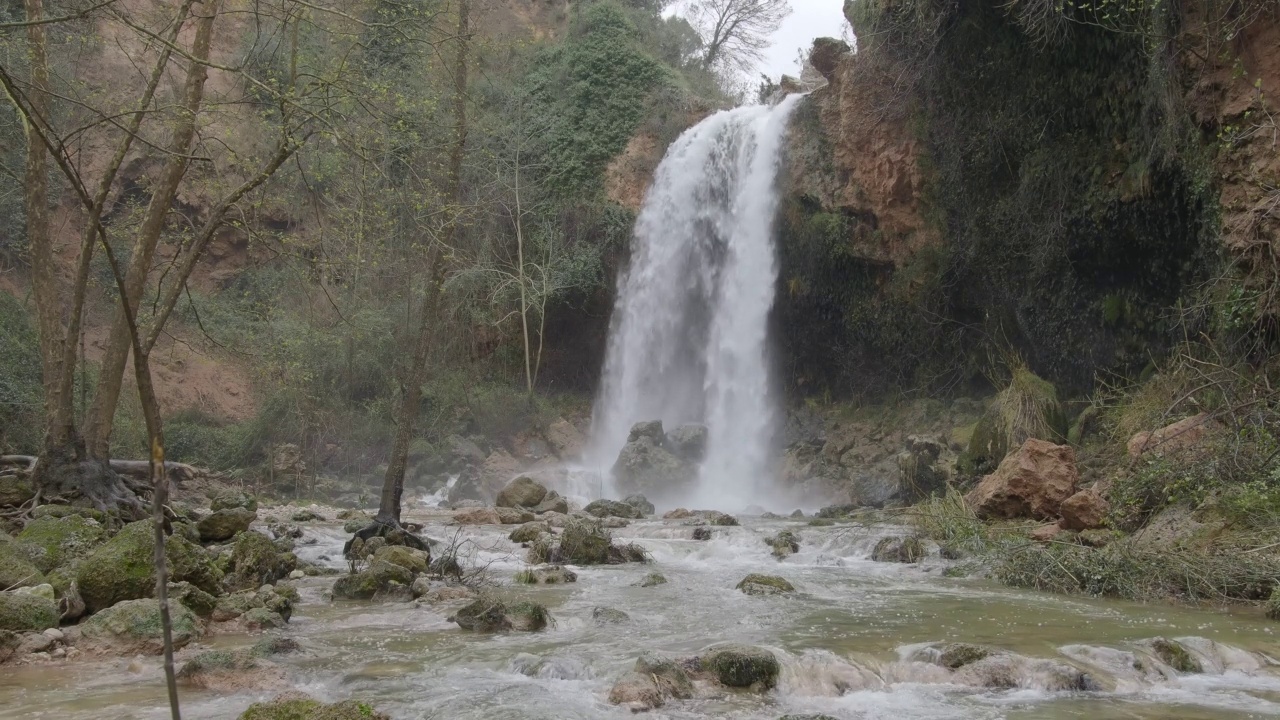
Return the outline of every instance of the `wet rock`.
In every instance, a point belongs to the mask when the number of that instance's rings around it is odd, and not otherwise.
[[[946,490],[947,472],[941,466],[939,461],[946,449],[945,444],[938,439],[912,435],[907,438],[904,451],[895,458],[899,472],[898,487],[877,503],[867,502],[874,505],[882,506],[892,501],[912,504]]]
[[[953,677],[960,683],[980,687],[1003,689],[1021,688],[1049,692],[1083,692],[1099,690],[1098,686],[1088,674],[1073,666],[1052,660],[1032,659],[1004,653],[996,653],[961,666]]]
[[[668,583],[668,581],[662,573],[655,572],[650,573],[637,584],[640,587],[651,587]]]
[[[1029,439],[1015,452],[1004,459],[994,473],[986,476],[965,498],[968,503],[981,518],[1011,518],[1028,517],[1042,519],[1052,519],[1058,516],[1062,502],[1075,493],[1079,478],[1076,470],[1074,452],[1069,446],[1057,445],[1043,440]]]
[[[1205,672],[1201,663],[1181,642],[1161,637],[1150,640],[1147,644],[1154,655],[1161,661],[1179,673],[1191,673],[1196,674]]]
[[[152,599],[137,599],[118,603],[95,614],[79,626],[83,637],[92,643],[122,653],[160,654],[163,650],[163,636],[161,626],[159,601]],[[173,647],[177,649],[183,647],[200,636],[203,629],[196,615],[180,603],[170,602],[170,612]]]
[[[215,512],[223,510],[236,509],[243,509],[254,512],[259,508],[255,497],[239,489],[222,489],[211,494],[211,510]]]
[[[546,521],[534,521],[520,526],[510,533],[509,538],[512,542],[521,543],[531,542],[537,539],[541,534],[551,534],[551,527]]]
[[[525,584],[562,584],[576,582],[577,574],[559,565],[553,565],[524,570],[517,573],[514,577],[514,582]]]
[[[568,501],[563,497],[554,491],[548,491],[542,502],[532,509],[535,514],[542,515],[547,513],[568,514],[569,510]]]
[[[325,522],[325,517],[318,513],[309,509],[302,509],[295,512],[291,515],[291,520],[298,523],[313,522]]]
[[[639,513],[638,518],[655,514],[656,510],[655,506],[642,494],[633,494],[624,498],[623,502],[635,508]]]
[[[710,540],[712,536],[712,530],[707,527],[698,527],[693,530],[692,539],[701,541]]]
[[[390,716],[377,712],[369,704],[354,700],[350,700],[330,705],[326,705],[300,693],[288,692],[268,702],[254,703],[240,716],[238,720],[391,720]]]
[[[38,632],[58,626],[60,613],[54,600],[34,594],[10,591],[11,592],[0,592],[0,630],[11,632]]]
[[[695,514],[686,508],[676,508],[664,514],[662,519],[685,519],[693,516]]]
[[[624,518],[642,518],[643,514],[638,508],[625,502],[602,499],[591,502],[583,508],[584,512],[599,518],[615,517]]]
[[[398,599],[402,596],[401,588],[411,588],[414,578],[413,573],[405,567],[376,558],[364,569],[356,573],[342,576],[335,583],[332,589],[334,599],[361,600],[370,600],[382,596]],[[413,598],[410,590],[409,599]]]
[[[297,562],[295,557],[290,554],[282,553],[276,545],[263,534],[253,531],[246,531],[236,537],[231,556],[231,573],[225,578],[224,585],[230,590],[239,590],[259,587],[264,584],[270,584],[286,577],[296,568]]]
[[[253,632],[275,629],[282,629],[287,625],[287,621],[283,616],[264,607],[257,607],[249,610],[239,618],[241,623],[246,630]]]
[[[593,622],[598,625],[614,624],[626,622],[630,620],[630,616],[623,611],[612,608],[598,606],[593,608],[592,615]]]
[[[610,529],[617,529],[629,526],[630,520],[623,518],[611,516],[612,517],[606,517],[601,520],[603,526]]]
[[[287,539],[292,540],[302,538],[304,533],[302,529],[298,526],[293,524],[276,522],[268,525],[269,529],[274,537],[278,540]]]
[[[1060,525],[1067,530],[1091,530],[1105,527],[1106,520],[1110,512],[1110,506],[1107,500],[1093,488],[1075,493],[1062,502],[1060,509],[1061,518]]]
[[[456,602],[473,599],[476,595],[475,591],[465,586],[451,585],[436,585],[423,576],[414,581],[412,588],[413,593],[423,603],[431,605]]]
[[[774,595],[790,593],[795,591],[794,586],[782,577],[751,573],[739,582],[736,588],[746,594],[755,596]]]
[[[495,508],[479,508],[470,508],[455,512],[453,515],[453,522],[458,525],[497,525],[502,524],[502,519]]]
[[[694,463],[702,462],[705,457],[708,435],[708,430],[704,425],[688,424],[679,427],[666,434],[664,440],[665,445],[673,455],[683,460]]]
[[[300,646],[293,640],[277,637],[268,637],[248,649],[236,650],[213,650],[200,653],[184,664],[177,673],[177,682],[190,687],[227,693],[275,690],[288,686],[284,670],[266,659],[274,656],[299,650]]]
[[[650,710],[663,706],[668,699],[688,699],[693,697],[694,687],[687,673],[676,661],[646,653],[638,659],[632,671],[616,682],[610,691],[608,699],[611,704],[628,706],[634,711]]]
[[[663,443],[665,439],[662,422],[659,420],[638,422],[631,427],[628,437],[628,442],[634,442],[643,438],[648,439],[659,444]]]
[[[545,628],[550,618],[549,614],[544,606],[531,602],[520,602],[510,605],[491,597],[481,597],[457,611],[451,619],[463,629],[478,632],[495,632],[508,630],[535,631]]]
[[[912,536],[905,537],[886,537],[878,541],[871,554],[871,560],[879,562],[892,562],[912,564],[917,563],[924,557],[925,551],[923,543],[918,537]]]
[[[373,564],[384,562],[404,568],[414,575],[427,572],[431,561],[430,552],[418,550],[402,545],[387,545],[377,550],[373,556]]]
[[[120,601],[153,597],[155,587],[153,538],[153,525],[147,520],[128,524],[106,543],[98,547],[76,565],[74,580],[87,610],[92,613],[111,606]],[[203,548],[177,535],[169,537],[165,547],[171,581],[176,582],[186,581],[211,594],[219,593],[223,574]]]
[[[14,551],[11,543],[0,546],[0,589],[13,588],[38,585],[47,582],[44,574],[24,556]]]
[[[497,507],[518,508],[533,508],[542,503],[548,492],[544,486],[527,476],[520,476],[510,481],[498,494],[495,503]]]
[[[790,518],[795,519],[803,519],[806,517],[804,512],[799,509],[795,509],[789,516]]]
[[[753,646],[732,644],[728,645],[715,646],[701,655],[696,662],[701,672],[709,674],[722,684],[731,687],[751,687],[759,689],[769,689],[775,687],[781,666],[773,653],[765,649]]]
[[[628,494],[637,493],[657,496],[687,487],[696,477],[696,466],[683,460],[670,452],[664,446],[665,439],[661,434],[661,422],[639,424],[632,430],[631,438],[622,449],[612,469],[618,487]]]
[[[944,667],[953,670],[987,658],[996,653],[993,649],[978,645],[963,643],[950,643],[939,648],[938,663]]]
[[[32,520],[15,539],[18,543],[38,549],[30,558],[35,566],[42,572],[47,573],[81,558],[106,541],[107,534],[104,528],[95,520],[77,515],[71,515],[63,518],[45,517]]]
[[[170,582],[167,587],[170,603],[180,603],[202,618],[207,618],[212,615],[217,604],[217,598],[186,581],[174,583]]]
[[[240,507],[234,507],[215,511],[199,521],[196,526],[202,542],[222,542],[230,539],[240,533],[247,531],[252,523],[256,518],[256,512]]]
[[[772,548],[772,555],[776,558],[780,560],[799,551],[800,545],[799,537],[789,530],[782,530],[775,535],[763,541]]]
[[[533,513],[527,510],[499,507],[501,508],[495,508],[500,524],[509,525],[518,525],[535,521],[536,517]]]
[[[26,655],[47,652],[53,649],[55,645],[55,640],[51,637],[41,633],[32,632],[23,634],[17,649],[17,655]]]
[[[708,511],[700,511],[698,514],[705,518],[710,525],[719,526],[738,526],[740,522],[733,516],[719,511],[712,510]]]
[[[1195,416],[1186,418],[1156,431],[1146,431],[1135,434],[1127,443],[1127,450],[1130,458],[1137,458],[1146,453],[1157,455],[1172,455],[1195,447],[1201,443],[1209,433],[1214,424],[1211,417],[1206,413],[1201,413]]]
[[[816,518],[831,519],[843,518],[852,514],[858,509],[858,505],[848,504],[834,505],[821,508],[815,515]]]
[[[547,626],[550,620],[550,615],[545,606],[529,601],[523,601],[507,606],[505,613],[512,629],[527,632],[542,630]]]

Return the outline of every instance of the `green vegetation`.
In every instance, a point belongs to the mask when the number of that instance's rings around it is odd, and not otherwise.
[[[5,292],[0,292],[0,354],[0,454],[31,450],[37,447],[40,441],[43,395],[41,380],[41,365],[34,319],[28,310],[19,299]]]

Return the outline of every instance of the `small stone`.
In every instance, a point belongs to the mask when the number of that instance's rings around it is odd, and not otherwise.
[[[57,628],[49,628],[43,631],[44,635],[57,642],[63,641],[65,636],[61,630]]]
[[[772,595],[790,593],[795,591],[794,586],[782,577],[752,573],[745,577],[735,588],[746,594],[758,596],[763,595]]]
[[[638,587],[651,587],[668,583],[668,581],[662,573],[653,572],[650,573],[638,583]]]
[[[306,573],[301,570],[293,570],[289,575],[289,580],[297,580],[306,577]]]
[[[68,653],[66,648],[59,647],[54,649],[51,653],[51,657],[57,659],[62,659],[66,657]]]

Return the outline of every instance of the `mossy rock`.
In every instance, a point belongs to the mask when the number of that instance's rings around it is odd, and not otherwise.
[[[838,720],[838,719],[828,715],[822,714],[816,714],[796,715],[792,714],[790,715],[781,716],[778,720]]]
[[[609,562],[609,552],[612,541],[611,536],[599,521],[592,521],[581,518],[574,518],[567,522],[561,535],[555,558],[558,561],[581,565],[604,564]]]
[[[238,534],[248,531],[252,523],[257,517],[256,512],[240,507],[234,507],[217,510],[197,522],[197,529],[203,542],[221,542],[229,540]]]
[[[549,524],[544,521],[536,521],[534,522],[526,523],[516,528],[510,533],[509,538],[512,542],[520,543],[533,542],[542,534],[549,534],[552,532]]]
[[[790,593],[795,591],[794,586],[788,581],[781,577],[753,573],[746,576],[735,588],[748,595],[773,595]]]
[[[597,606],[592,610],[592,618],[595,624],[600,625],[624,623],[630,621],[630,616],[623,611],[612,608]]]
[[[694,684],[684,669],[677,661],[650,653],[646,653],[638,658],[633,668],[634,672],[642,676],[647,677],[657,684],[659,691],[662,695],[682,699],[692,698],[694,694]]]
[[[597,518],[617,517],[628,519],[638,519],[643,518],[643,514],[639,508],[625,502],[603,499],[591,502],[584,507],[583,511]]]
[[[256,497],[242,490],[236,489],[222,489],[211,494],[211,510],[215,512],[219,511],[239,508],[254,512],[258,510],[258,503]]]
[[[31,500],[35,495],[34,487],[28,479],[10,475],[0,476],[0,507],[18,507]]]
[[[235,619],[252,609],[256,607],[261,607],[262,603],[256,591],[244,590],[217,598],[211,616],[214,621],[223,622]]]
[[[707,511],[701,513],[710,525],[717,526],[738,526],[739,522],[734,516],[718,511]]]
[[[159,601],[152,599],[139,599],[120,602],[95,614],[80,625],[83,636],[88,639],[110,644],[122,651],[134,651],[158,654],[163,651],[163,633],[161,623]],[[202,627],[196,615],[182,604],[170,602],[170,611],[173,647],[181,648],[200,636]]]
[[[558,565],[528,569],[516,573],[514,581],[521,584],[563,584],[576,582],[577,574],[568,569]]]
[[[951,643],[939,648],[938,664],[953,670],[982,660],[997,653],[993,649],[978,645],[966,643]]]
[[[714,647],[699,657],[698,664],[703,671],[711,673],[721,684],[731,687],[755,687],[766,689],[775,687],[780,670],[780,664],[772,652],[762,648],[737,644]]]
[[[233,589],[244,589],[257,588],[264,584],[271,584],[284,577],[291,571],[281,559],[283,554],[274,542],[261,533],[250,531],[240,533],[236,537],[231,556],[232,575],[227,578],[227,584]]]
[[[252,631],[259,631],[273,629],[281,629],[287,626],[287,620],[280,614],[265,607],[255,607],[241,615],[240,620],[246,628]]]
[[[1163,638],[1155,638],[1149,644],[1156,657],[1175,670],[1181,673],[1203,673],[1203,667],[1199,660],[1192,655],[1183,645],[1175,640]]]
[[[410,588],[414,579],[413,573],[406,568],[386,561],[375,559],[368,567],[360,572],[339,577],[332,589],[333,596],[338,599],[359,600],[371,600],[392,590],[394,584]]]
[[[37,506],[32,512],[32,519],[53,518],[61,518],[77,516],[93,520],[99,523],[106,523],[109,514],[95,508],[71,505],[51,504]]]
[[[184,581],[176,583],[169,583],[168,588],[169,601],[180,603],[202,618],[209,618],[217,607],[218,599],[210,594],[193,585],[189,582]]]
[[[17,542],[42,548],[41,562],[34,563],[41,571],[46,573],[71,561],[87,555],[90,551],[106,541],[107,533],[98,522],[78,515],[72,515],[61,518],[45,517],[36,519],[29,523],[16,538]]]
[[[16,543],[0,544],[0,589],[35,586],[47,582],[46,577],[28,558],[25,554],[14,550]]]
[[[53,600],[36,594],[12,592],[0,592],[0,630],[14,632],[39,632],[49,628],[57,627],[59,620],[59,613],[57,605]]]
[[[650,573],[637,584],[640,587],[652,587],[668,583],[667,577],[657,572]]]
[[[452,616],[452,620],[463,629],[476,632],[495,632],[510,629],[511,625],[506,615],[506,607],[504,603],[494,598],[482,596],[460,609]]]
[[[106,543],[95,549],[79,563],[75,578],[88,611],[93,613],[125,600],[153,597],[155,583],[154,568],[153,527],[148,520],[128,524]],[[187,581],[209,594],[219,594],[222,574],[204,549],[180,537],[170,536],[166,543],[166,555],[171,580],[175,582]]]
[[[799,537],[791,531],[787,530],[782,530],[775,535],[764,540],[765,544],[769,545],[772,549],[771,554],[776,558],[781,560],[799,551],[800,545]]]
[[[239,716],[239,720],[391,720],[389,716],[376,711],[369,704],[354,700],[350,700],[328,706],[298,693],[288,693],[268,702],[255,703]]]
[[[430,553],[416,550],[402,545],[388,545],[377,550],[373,556],[375,562],[382,561],[405,568],[415,575],[427,572],[430,564]]]
[[[521,601],[508,606],[505,613],[512,629],[525,632],[538,631],[546,628],[550,621],[550,614],[545,606],[531,601]]]
[[[924,543],[917,537],[913,536],[905,537],[886,537],[877,542],[871,554],[871,560],[878,562],[893,562],[911,564],[918,563],[925,555]]]

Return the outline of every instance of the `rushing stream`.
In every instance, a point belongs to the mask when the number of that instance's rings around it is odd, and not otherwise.
[[[1260,615],[1123,603],[1008,590],[983,581],[945,578],[936,552],[920,565],[879,564],[866,559],[877,538],[893,529],[854,526],[810,527],[795,521],[745,519],[742,527],[715,528],[711,541],[695,542],[680,521],[637,521],[614,536],[643,544],[653,554],[653,564],[578,568],[578,582],[563,586],[509,586],[510,575],[523,566],[521,550],[505,538],[510,527],[444,527],[444,516],[426,518],[426,535],[448,539],[457,531],[474,543],[476,556],[513,597],[532,597],[548,605],[556,620],[545,632],[477,635],[448,622],[449,606],[331,602],[323,599],[332,577],[301,580],[302,600],[286,633],[302,642],[304,653],[281,657],[294,687],[324,699],[361,698],[398,719],[626,718],[632,714],[605,701],[608,690],[644,650],[687,656],[714,642],[735,641],[767,646],[784,662],[778,689],[763,695],[742,694],[673,702],[649,715],[655,718],[776,718],[786,713],[825,713],[838,718],[1064,718],[1115,719],[1279,717],[1280,673],[1270,658],[1280,652],[1280,641]],[[113,720],[167,717],[159,657],[9,667],[0,677],[2,717]],[[1007,690],[962,685],[939,666],[910,660],[926,653],[920,645],[943,640],[989,644],[1027,657]],[[184,718],[233,718],[249,704],[274,693],[237,695],[184,689]],[[1206,667],[1203,674],[1177,674],[1152,661],[1139,644],[1155,636],[1181,638]],[[1091,692],[1054,690],[1051,676],[1037,670],[1034,658],[1068,663],[1087,671],[1101,689]],[[733,588],[748,571],[782,574],[799,590],[791,597],[748,597]],[[338,558],[345,535],[335,526],[310,526],[305,533],[317,543],[299,548],[302,556]],[[802,551],[779,563],[761,539],[782,527],[799,530]],[[591,621],[595,606],[615,607],[631,615],[630,623],[600,626]],[[642,589],[634,583],[655,569],[670,583]],[[229,647],[252,642],[250,637],[222,635],[205,643]],[[199,651],[188,647],[179,661]]]

